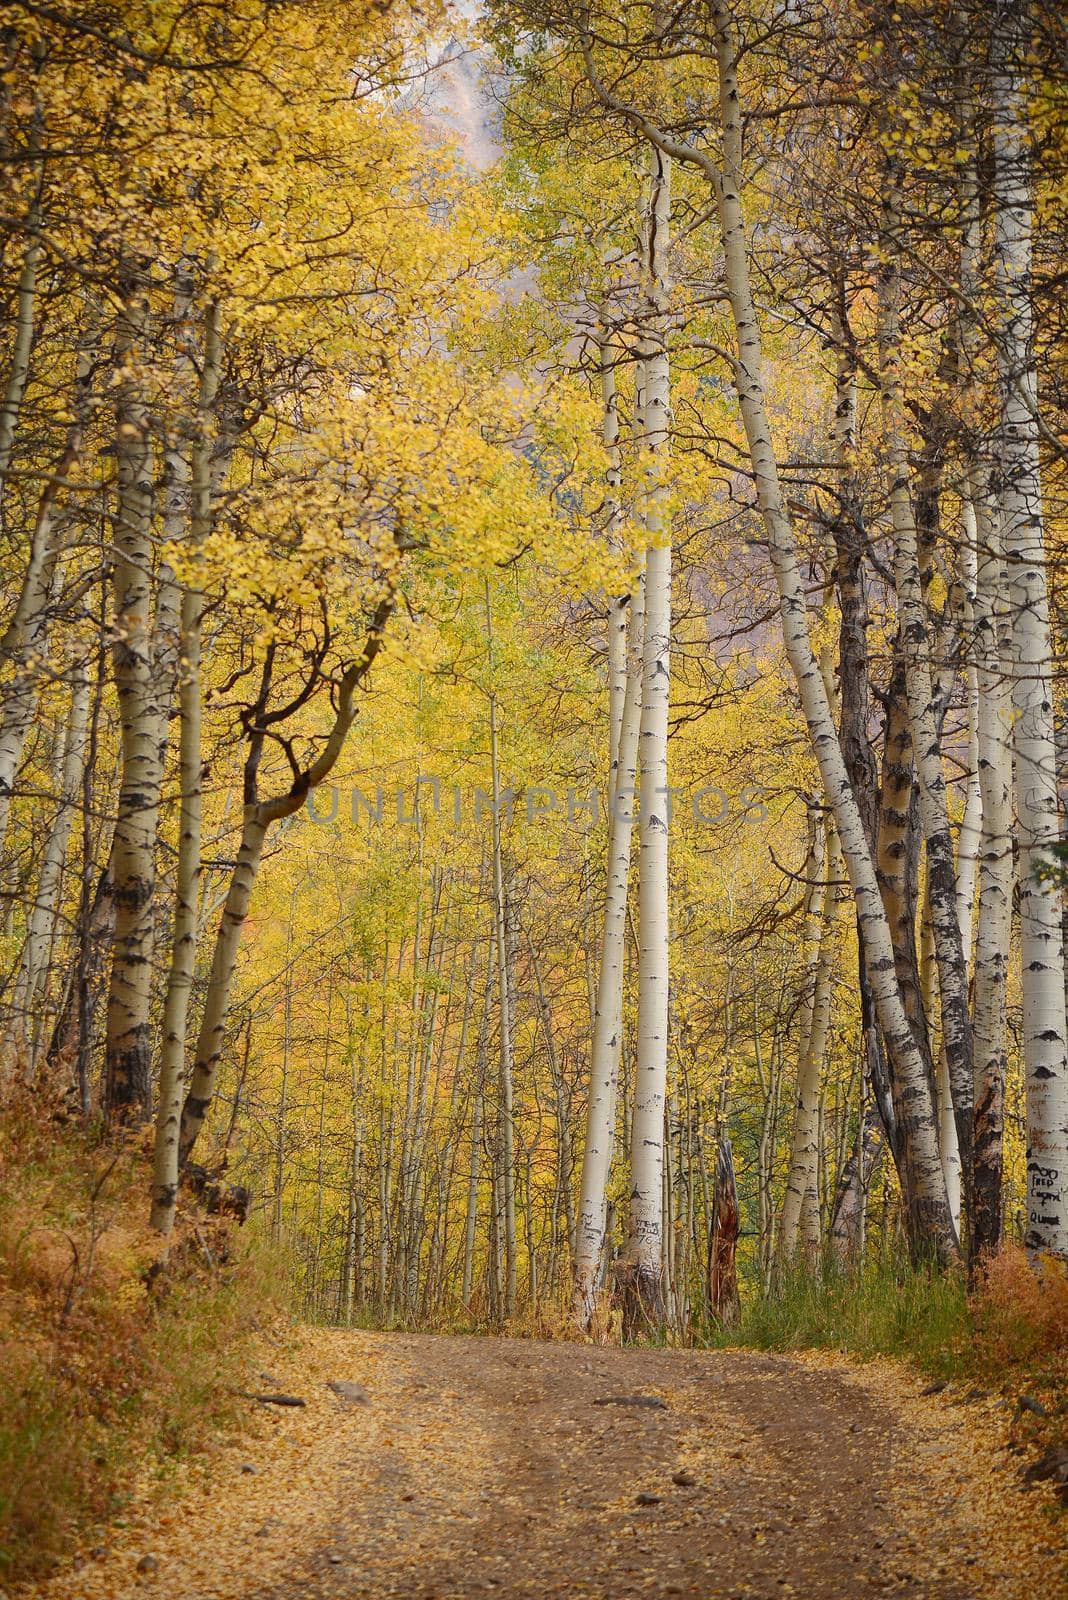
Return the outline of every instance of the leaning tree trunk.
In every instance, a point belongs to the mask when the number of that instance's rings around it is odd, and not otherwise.
[[[664,1120],[667,1080],[669,968],[668,842],[669,838],[668,745],[672,561],[668,522],[666,472],[669,449],[670,370],[667,343],[667,258],[670,218],[670,160],[651,146],[651,182],[643,239],[648,300],[647,321],[643,331],[645,378],[646,539],[645,614],[641,701],[638,948],[639,952],[637,1038],[632,1126],[630,1224],[624,1280],[625,1319],[628,1330],[662,1322],[664,1311],[664,1235],[663,1226]]]
[[[1068,1257],[1068,1051],[1066,1047],[1065,977],[1059,889],[1042,874],[1053,862],[1051,847],[1060,835],[1051,682],[1051,644],[1039,454],[1039,419],[1031,275],[1032,220],[1030,154],[1020,84],[1020,56],[1026,48],[1021,8],[1008,8],[996,30],[993,120],[996,304],[1000,325],[997,343],[1000,385],[1000,500],[1011,617],[1010,657],[1014,714],[1024,1060],[1026,1090],[1028,1207],[1027,1247]]]
[[[938,1146],[936,1116],[930,1082],[904,1010],[894,970],[893,947],[867,839],[835,729],[829,697],[811,644],[805,591],[792,528],[783,497],[764,397],[762,343],[749,277],[748,250],[742,202],[742,123],[737,68],[737,49],[726,8],[715,5],[720,114],[725,158],[722,174],[706,157],[697,156],[715,192],[724,246],[726,277],[736,336],[735,378],[759,503],[768,534],[771,559],[779,589],[784,642],[839,837],[856,901],[871,988],[898,1089],[901,1133],[909,1176],[910,1236],[917,1255],[932,1254],[945,1263],[957,1261],[958,1249],[948,1205]]]
[[[179,1132],[185,1071],[186,1028],[195,972],[198,924],[197,912],[203,811],[201,734],[202,716],[201,656],[204,595],[195,585],[187,584],[182,593],[180,614],[179,709],[180,720],[179,753],[180,819],[171,960],[163,1017],[159,1094],[153,1164],[151,1226],[166,1236],[173,1228],[179,1180]],[[194,552],[208,535],[211,519],[211,490],[212,442],[210,420],[218,383],[220,355],[217,306],[207,308],[200,384],[198,429],[191,455],[189,540]]]
[[[185,1168],[213,1100],[226,1032],[230,995],[240,943],[269,825],[299,811],[310,793],[330,776],[356,715],[356,691],[370,670],[382,646],[395,601],[396,573],[385,580],[385,591],[376,605],[361,654],[347,667],[337,686],[332,724],[315,758],[295,775],[288,790],[270,799],[258,798],[257,779],[264,738],[263,730],[254,731],[245,765],[243,819],[240,846],[220,917],[194,1064],[179,1126],[179,1168]],[[270,672],[265,668],[257,709],[262,717],[270,687]]]

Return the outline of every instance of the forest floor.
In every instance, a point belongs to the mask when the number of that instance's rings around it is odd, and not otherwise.
[[[204,1458],[175,1467],[165,1486],[145,1484],[122,1522],[68,1571],[26,1592],[56,1600],[156,1600],[457,1600],[461,1597],[567,1597],[700,1596],[705,1600],[848,1600],[871,1593],[945,1600],[1048,1600],[1068,1592],[1068,1524],[1045,1487],[1022,1488],[1017,1459],[1003,1451],[1008,1422],[996,1399],[953,1391],[924,1395],[924,1379],[887,1360],[858,1365],[828,1354],[791,1357],[746,1352],[600,1348],[578,1344],[304,1328],[273,1345],[255,1382],[305,1399],[302,1408],[255,1404],[248,1429]]]

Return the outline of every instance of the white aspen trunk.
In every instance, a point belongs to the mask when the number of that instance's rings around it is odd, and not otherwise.
[[[21,1056],[28,1080],[32,1076],[34,1062],[32,1021],[38,994],[47,965],[55,926],[61,911],[60,892],[73,819],[79,798],[86,757],[89,682],[80,671],[74,678],[63,750],[57,809],[44,851],[24,945],[12,985],[11,1016],[3,1055]]]
[[[982,839],[982,789],[979,770],[979,739],[978,674],[974,650],[977,543],[975,507],[966,494],[961,507],[960,575],[962,596],[961,619],[965,648],[965,681],[967,712],[967,760],[965,804],[958,835],[956,882],[956,916],[960,931],[964,974],[967,981],[972,958],[973,929],[979,853]],[[949,1202],[955,1226],[960,1237],[962,1186],[961,1159],[947,1056],[943,1045],[936,1055],[936,1078],[940,1139]],[[973,1124],[974,1120],[975,1046],[973,1015]]]
[[[189,1088],[182,1109],[179,1136],[179,1164],[185,1165],[213,1098],[217,1068],[225,1036],[230,992],[243,928],[260,865],[267,825],[257,806],[248,806],[246,810],[238,856],[219,923]]]
[[[573,1314],[580,1327],[587,1328],[593,1312],[605,1237],[605,1197],[612,1156],[622,1029],[622,1006],[628,895],[634,816],[634,799],[641,706],[644,623],[644,581],[639,575],[629,606],[627,681],[620,736],[616,783],[609,801],[607,884],[594,1015],[586,1132],[574,1250]]]
[[[475,1090],[472,1124],[472,1148],[469,1168],[461,1294],[461,1304],[465,1307],[469,1306],[473,1283],[474,1259],[477,1223],[478,1194],[484,1095],[481,1078]]]
[[[0,851],[5,844],[14,790],[26,742],[36,714],[38,701],[38,664],[47,658],[50,628],[52,591],[56,581],[60,541],[55,537],[52,500],[44,503],[35,531],[30,561],[19,598],[16,616],[8,630],[6,654],[13,662],[15,680],[6,686],[0,717]]]
[[[14,332],[8,376],[0,409],[0,480],[6,476],[10,466],[16,428],[29,373],[34,331],[38,271],[42,252],[40,199],[38,191],[26,220],[28,241],[17,286]],[[31,149],[37,145],[36,128],[31,137]],[[41,180],[38,162],[38,186]]]
[[[966,1211],[969,1217],[973,1112],[972,1046],[967,973],[957,909],[957,891],[945,780],[938,733],[937,698],[931,671],[929,628],[921,578],[916,524],[909,484],[908,448],[904,432],[900,340],[899,178],[891,172],[885,206],[886,222],[879,282],[880,381],[884,435],[891,478],[890,499],[894,541],[894,575],[898,604],[910,725],[918,779],[927,871],[927,892],[938,975],[942,1052],[945,1058],[958,1146],[955,1159],[943,1149],[943,1169],[962,1175]],[[951,1215],[960,1211],[947,1187]]]
[[[996,28],[993,133],[995,209],[995,293],[1000,325],[997,347],[1001,395],[999,484],[1010,603],[1010,653],[1014,716],[1024,1059],[1026,1092],[1028,1201],[1027,1248],[1068,1257],[1068,1049],[1066,1043],[1065,978],[1059,890],[1041,877],[1059,832],[1051,674],[1052,659],[1040,471],[1038,393],[1031,294],[1032,218],[1030,156],[1017,59],[1026,49],[1021,9],[1007,12]]]
[[[643,241],[648,299],[648,323],[643,331],[646,380],[645,451],[648,486],[645,496],[646,560],[641,719],[639,737],[640,781],[638,942],[639,946],[638,1007],[631,1155],[630,1227],[627,1256],[631,1327],[646,1319],[658,1325],[663,1317],[664,1226],[663,1211],[664,1122],[667,1078],[669,984],[669,832],[668,747],[672,565],[666,479],[669,450],[670,377],[666,320],[668,295],[667,262],[670,221],[670,158],[650,145],[651,181]]]
[[[742,201],[742,128],[736,48],[729,12],[720,2],[714,5],[724,172],[701,150],[664,134],[643,115],[612,95],[599,79],[588,34],[581,41],[587,75],[601,101],[652,140],[667,155],[695,164],[705,174],[716,200],[724,248],[726,279],[736,339],[735,379],[758,500],[768,535],[769,551],[779,590],[785,650],[795,679],[829,803],[832,808],[853,889],[871,989],[894,1073],[909,1202],[910,1239],[916,1254],[932,1254],[945,1263],[956,1262],[959,1252],[948,1207],[938,1145],[934,1102],[923,1059],[913,1037],[894,969],[893,945],[859,808],[852,790],[827,695],[811,643],[805,594],[793,532],[781,489],[763,389],[762,342],[751,289]]]
[[[493,983],[493,969],[496,949],[495,928],[489,943],[483,1006],[477,1035],[475,1067],[474,1103],[465,1223],[461,1302],[466,1308],[469,1304],[474,1280],[474,1262],[476,1238],[479,1178],[491,996]]]
[[[939,1122],[939,1137],[949,1205],[959,1237],[962,1200],[962,1175],[951,1084],[944,1043],[937,1031],[938,991],[939,980],[932,914],[929,895],[924,900],[921,918],[919,964],[921,1001],[929,1029],[935,1073],[936,1094]]]
[[[602,339],[600,350],[603,411],[603,438],[608,460],[606,475],[606,531],[609,548],[618,554],[622,549],[621,459],[616,368],[617,352],[607,336]],[[607,626],[607,665],[609,712],[609,796],[614,795],[619,757],[620,737],[627,683],[628,618],[630,595],[616,595],[610,599]]]
[[[173,413],[165,418],[170,435],[160,448],[163,462],[162,513],[163,548],[157,571],[155,612],[153,621],[154,683],[162,762],[166,761],[170,714],[179,673],[181,648],[181,609],[183,592],[173,569],[171,548],[189,535],[191,515],[191,451],[188,437],[197,412],[192,319],[194,288],[193,264],[185,256],[177,264],[174,303],[169,321],[174,345],[171,379]]]
[[[1013,894],[1012,803],[1012,752],[1013,730],[1011,681],[1005,667],[1006,645],[1005,583],[998,520],[978,497],[982,510],[978,520],[979,556],[975,603],[975,648],[978,689],[978,767],[983,799],[979,867],[979,898],[974,957],[975,1207],[973,1238],[976,1252],[997,1247],[1002,1233],[1002,1156],[1004,1089],[1008,1053],[1007,997]]]
[[[972,1249],[975,1257],[998,1246],[1002,1232],[1004,1090],[1007,1067],[1007,989],[1013,901],[1012,802],[1012,707],[1006,643],[1007,615],[1000,521],[991,493],[987,431],[974,376],[980,356],[981,336],[975,313],[984,293],[981,272],[982,222],[975,150],[975,109],[966,96],[958,106],[958,139],[967,153],[959,183],[962,229],[960,253],[961,304],[958,313],[963,415],[973,440],[962,487],[962,579],[969,722],[969,788],[958,848],[960,893],[958,907],[966,958],[971,952],[971,930],[974,922],[973,1003],[973,1064],[974,1100]],[[974,886],[968,887],[969,847],[975,852],[978,875],[978,908],[972,920]],[[979,841],[972,843],[971,829],[978,815]]]
[[[294,901],[291,896],[286,948],[283,1009],[283,1032],[279,1094],[276,1116],[276,1129],[274,1159],[274,1191],[272,1211],[272,1239],[277,1246],[282,1235],[285,1164],[287,1152],[286,1133],[286,1122],[289,1106],[289,1078],[292,1034],[292,966],[290,958]]]
[[[26,741],[38,706],[38,665],[47,659],[52,605],[58,582],[66,531],[62,519],[57,519],[56,502],[60,483],[77,459],[82,447],[91,360],[86,353],[79,357],[74,419],[68,433],[65,448],[40,496],[30,544],[29,555],[15,607],[0,641],[0,660],[10,664],[14,677],[4,690],[0,718],[0,855],[6,838],[14,786]]]
[[[797,1015],[798,1096],[795,1106],[794,1136],[796,1140],[798,1116],[800,1112],[800,1086],[804,1073],[810,1035],[820,948],[821,923],[820,914],[820,883],[826,860],[825,834],[815,801],[809,800],[807,808],[808,845],[804,867],[805,885],[802,921],[802,949],[804,960],[801,994]],[[795,1187],[795,1166],[792,1153],[779,1230],[778,1247],[781,1255],[791,1255],[795,1247],[804,1189]]]
[[[162,771],[151,631],[153,483],[150,427],[137,368],[146,331],[147,307],[143,287],[127,283],[125,305],[119,319],[115,355],[119,375],[115,406],[117,477],[114,541],[115,636],[113,664],[121,727],[121,777],[112,861],[116,910],[106,1032],[106,1111],[111,1118],[141,1120],[151,1108],[151,1065],[149,1026],[155,926],[155,854]]]
[[[820,1212],[817,1197],[817,1167],[819,1147],[820,1086],[830,1026],[832,1004],[835,926],[842,862],[832,822],[827,829],[826,849],[815,849],[810,859],[815,880],[823,876],[822,894],[813,896],[809,916],[814,924],[806,984],[810,983],[805,1018],[800,1029],[797,1094],[791,1141],[790,1167],[778,1241],[779,1259],[786,1264],[793,1259],[801,1236],[809,1260],[818,1255],[820,1243]]]
[[[967,701],[967,765],[965,802],[957,844],[957,915],[966,969],[971,965],[975,903],[982,830],[982,790],[979,771],[979,683],[974,641],[978,535],[974,502],[966,493],[961,506],[961,549],[962,624],[965,642],[965,682]]]
[[[492,851],[493,857],[494,907],[499,987],[500,1083],[500,1148],[504,1250],[503,1316],[507,1321],[515,1316],[517,1296],[517,1258],[515,1212],[515,1177],[511,990],[510,985],[510,963],[506,937],[507,911],[503,858],[501,799],[496,696],[491,687],[489,702],[490,751],[493,809]],[[488,660],[491,676],[493,671],[492,625],[489,584],[486,580],[485,591]]]
[[[180,726],[179,745],[180,820],[171,959],[163,1017],[159,1093],[153,1161],[151,1226],[165,1236],[173,1227],[179,1182],[179,1132],[184,1088],[188,1013],[194,980],[198,933],[198,902],[201,873],[202,793],[202,731],[201,672],[203,593],[187,585],[181,599],[178,681]],[[190,543],[197,548],[210,530],[212,443],[209,421],[216,396],[220,359],[218,312],[213,304],[207,309],[199,402],[198,435],[193,448],[190,471]]]

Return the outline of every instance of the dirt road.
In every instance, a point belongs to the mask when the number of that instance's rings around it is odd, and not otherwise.
[[[50,1598],[150,1595],[179,1600],[456,1600],[460,1597],[573,1597],[700,1596],[704,1600],[848,1600],[871,1593],[956,1600],[1066,1594],[1063,1538],[1040,1491],[1022,1492],[1011,1469],[994,1457],[992,1417],[981,1400],[970,1407],[920,1395],[921,1381],[896,1369],[734,1352],[602,1349],[563,1343],[306,1330],[276,1353],[258,1381],[305,1397],[304,1408],[259,1408],[255,1435],[219,1453],[205,1482],[191,1468],[165,1511],[149,1505],[77,1571],[46,1586]]]

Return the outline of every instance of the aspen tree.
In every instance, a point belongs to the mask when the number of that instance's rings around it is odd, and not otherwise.
[[[622,703],[618,705],[619,724],[615,726],[618,691],[612,663],[609,702],[612,756],[608,788],[608,832],[606,891],[593,1015],[589,1099],[574,1252],[573,1314],[580,1328],[589,1326],[604,1248],[606,1193],[615,1130],[616,1096],[621,1047],[623,982],[627,912],[642,698],[645,598],[642,560],[626,608],[626,649]],[[605,437],[611,441],[609,493],[618,495],[619,468],[617,400],[614,379],[610,390],[611,418],[606,398]],[[646,363],[640,359],[636,368],[635,431],[641,441],[647,428]],[[615,614],[610,613],[609,628],[614,630]]]
[[[973,1004],[975,1068],[975,1198],[974,1241],[977,1252],[997,1245],[1001,1239],[1003,1108],[1008,1046],[1007,995],[1013,893],[1012,814],[1012,719],[1011,682],[1005,666],[1007,653],[1004,574],[998,522],[985,505],[977,526],[979,553],[975,599],[975,652],[978,692],[978,766],[982,795],[982,822],[979,857],[979,903],[976,924]]]
[[[944,775],[936,721],[936,690],[932,676],[928,626],[923,597],[915,516],[909,489],[907,444],[904,435],[900,340],[900,174],[894,169],[888,175],[884,233],[879,278],[879,327],[882,413],[891,481],[890,498],[894,543],[894,575],[899,611],[910,727],[918,777],[927,870],[927,890],[938,971],[941,1024],[964,1187],[965,1213],[970,1216],[973,1102],[971,1026],[966,965],[957,908],[957,890]]]
[[[589,1326],[605,1240],[605,1194],[612,1151],[621,1047],[623,979],[642,685],[642,663],[644,624],[644,579],[639,575],[628,608],[628,667],[617,763],[618,781],[609,795],[609,812],[606,895],[593,1022],[589,1098],[575,1243],[573,1313],[580,1327]]]
[[[11,1015],[3,1045],[4,1054],[21,1058],[25,1077],[31,1079],[35,1070],[37,1051],[34,1023],[60,905],[60,888],[74,816],[79,799],[86,758],[86,728],[89,705],[89,682],[83,672],[77,671],[73,678],[69,714],[65,732],[56,809],[43,854],[23,948],[14,976],[10,1006]],[[0,1061],[0,1078],[7,1064]]]
[[[499,1001],[500,1171],[504,1249],[503,1319],[508,1321],[515,1316],[517,1296],[517,1273],[513,1041],[512,1024],[511,963],[507,935],[508,909],[504,865],[502,808],[504,804],[500,778],[496,693],[491,688],[488,700],[493,819],[492,840],[494,906]],[[493,645],[490,588],[485,580],[485,608],[488,668],[493,676]]]
[[[1031,169],[1018,60],[1026,45],[1019,11],[1011,7],[1000,16],[994,28],[993,151],[995,293],[1001,413],[998,442],[998,485],[1010,612],[1009,646],[1014,718],[1015,789],[1019,852],[1021,971],[1027,1119],[1028,1220],[1026,1242],[1029,1248],[1068,1256],[1068,1033],[1065,1008],[1065,965],[1058,889],[1041,875],[1059,835],[1056,758],[1051,687],[1051,646],[1039,450],[1039,405],[1034,353]]]
[[[798,1077],[787,1188],[781,1217],[778,1245],[780,1259],[788,1263],[796,1252],[799,1232],[810,1260],[819,1252],[818,1208],[805,1203],[816,1194],[816,1165],[820,1084],[831,1018],[835,923],[841,860],[832,824],[827,830],[824,845],[816,845],[816,832],[806,871],[810,883],[806,890],[809,947],[813,954],[806,975],[806,992],[799,1035]]]
[[[936,1110],[924,1063],[911,1031],[894,972],[892,942],[867,841],[834,726],[829,700],[812,646],[797,550],[772,445],[763,385],[761,337],[749,275],[743,193],[742,109],[737,71],[738,45],[726,8],[713,5],[718,78],[718,107],[723,149],[722,171],[705,151],[672,136],[635,107],[620,100],[605,87],[598,72],[590,36],[583,31],[579,42],[590,83],[604,107],[625,119],[669,157],[695,165],[708,180],[717,206],[724,253],[727,288],[735,331],[735,382],[753,470],[757,499],[768,535],[770,555],[779,590],[784,643],[835,822],[856,901],[873,995],[894,1074],[909,1192],[910,1233],[914,1249],[950,1264],[958,1258],[958,1246],[949,1211],[938,1145]]]
[[[115,408],[117,483],[113,534],[116,550],[114,671],[122,734],[121,777],[113,852],[115,919],[107,1013],[105,1105],[110,1118],[141,1120],[149,1113],[151,1096],[150,1011],[155,929],[156,843],[162,776],[161,733],[155,689],[152,626],[153,579],[152,574],[153,458],[149,418],[140,368],[146,357],[149,309],[143,266],[127,262],[123,287],[124,304],[117,324]]]
[[[660,1323],[664,1310],[664,1123],[667,1083],[670,934],[669,919],[669,834],[671,803],[668,775],[672,563],[666,474],[669,450],[670,380],[667,329],[671,162],[661,150],[650,144],[650,188],[642,244],[648,309],[643,323],[640,355],[645,367],[645,468],[648,485],[643,499],[646,541],[644,634],[639,742],[640,784],[638,940],[639,952],[637,1036],[631,1150],[631,1194],[626,1276],[629,1324]]]
[[[186,584],[181,596],[178,674],[180,727],[179,742],[180,819],[171,961],[164,1007],[153,1171],[151,1225],[165,1236],[173,1228],[178,1186],[178,1142],[185,1063],[187,1017],[194,979],[197,942],[197,903],[201,872],[202,790],[202,697],[201,668],[204,595],[194,584]],[[209,534],[211,518],[212,413],[216,396],[221,355],[218,306],[213,303],[206,308],[198,413],[198,434],[191,453],[189,538],[194,550]]]

